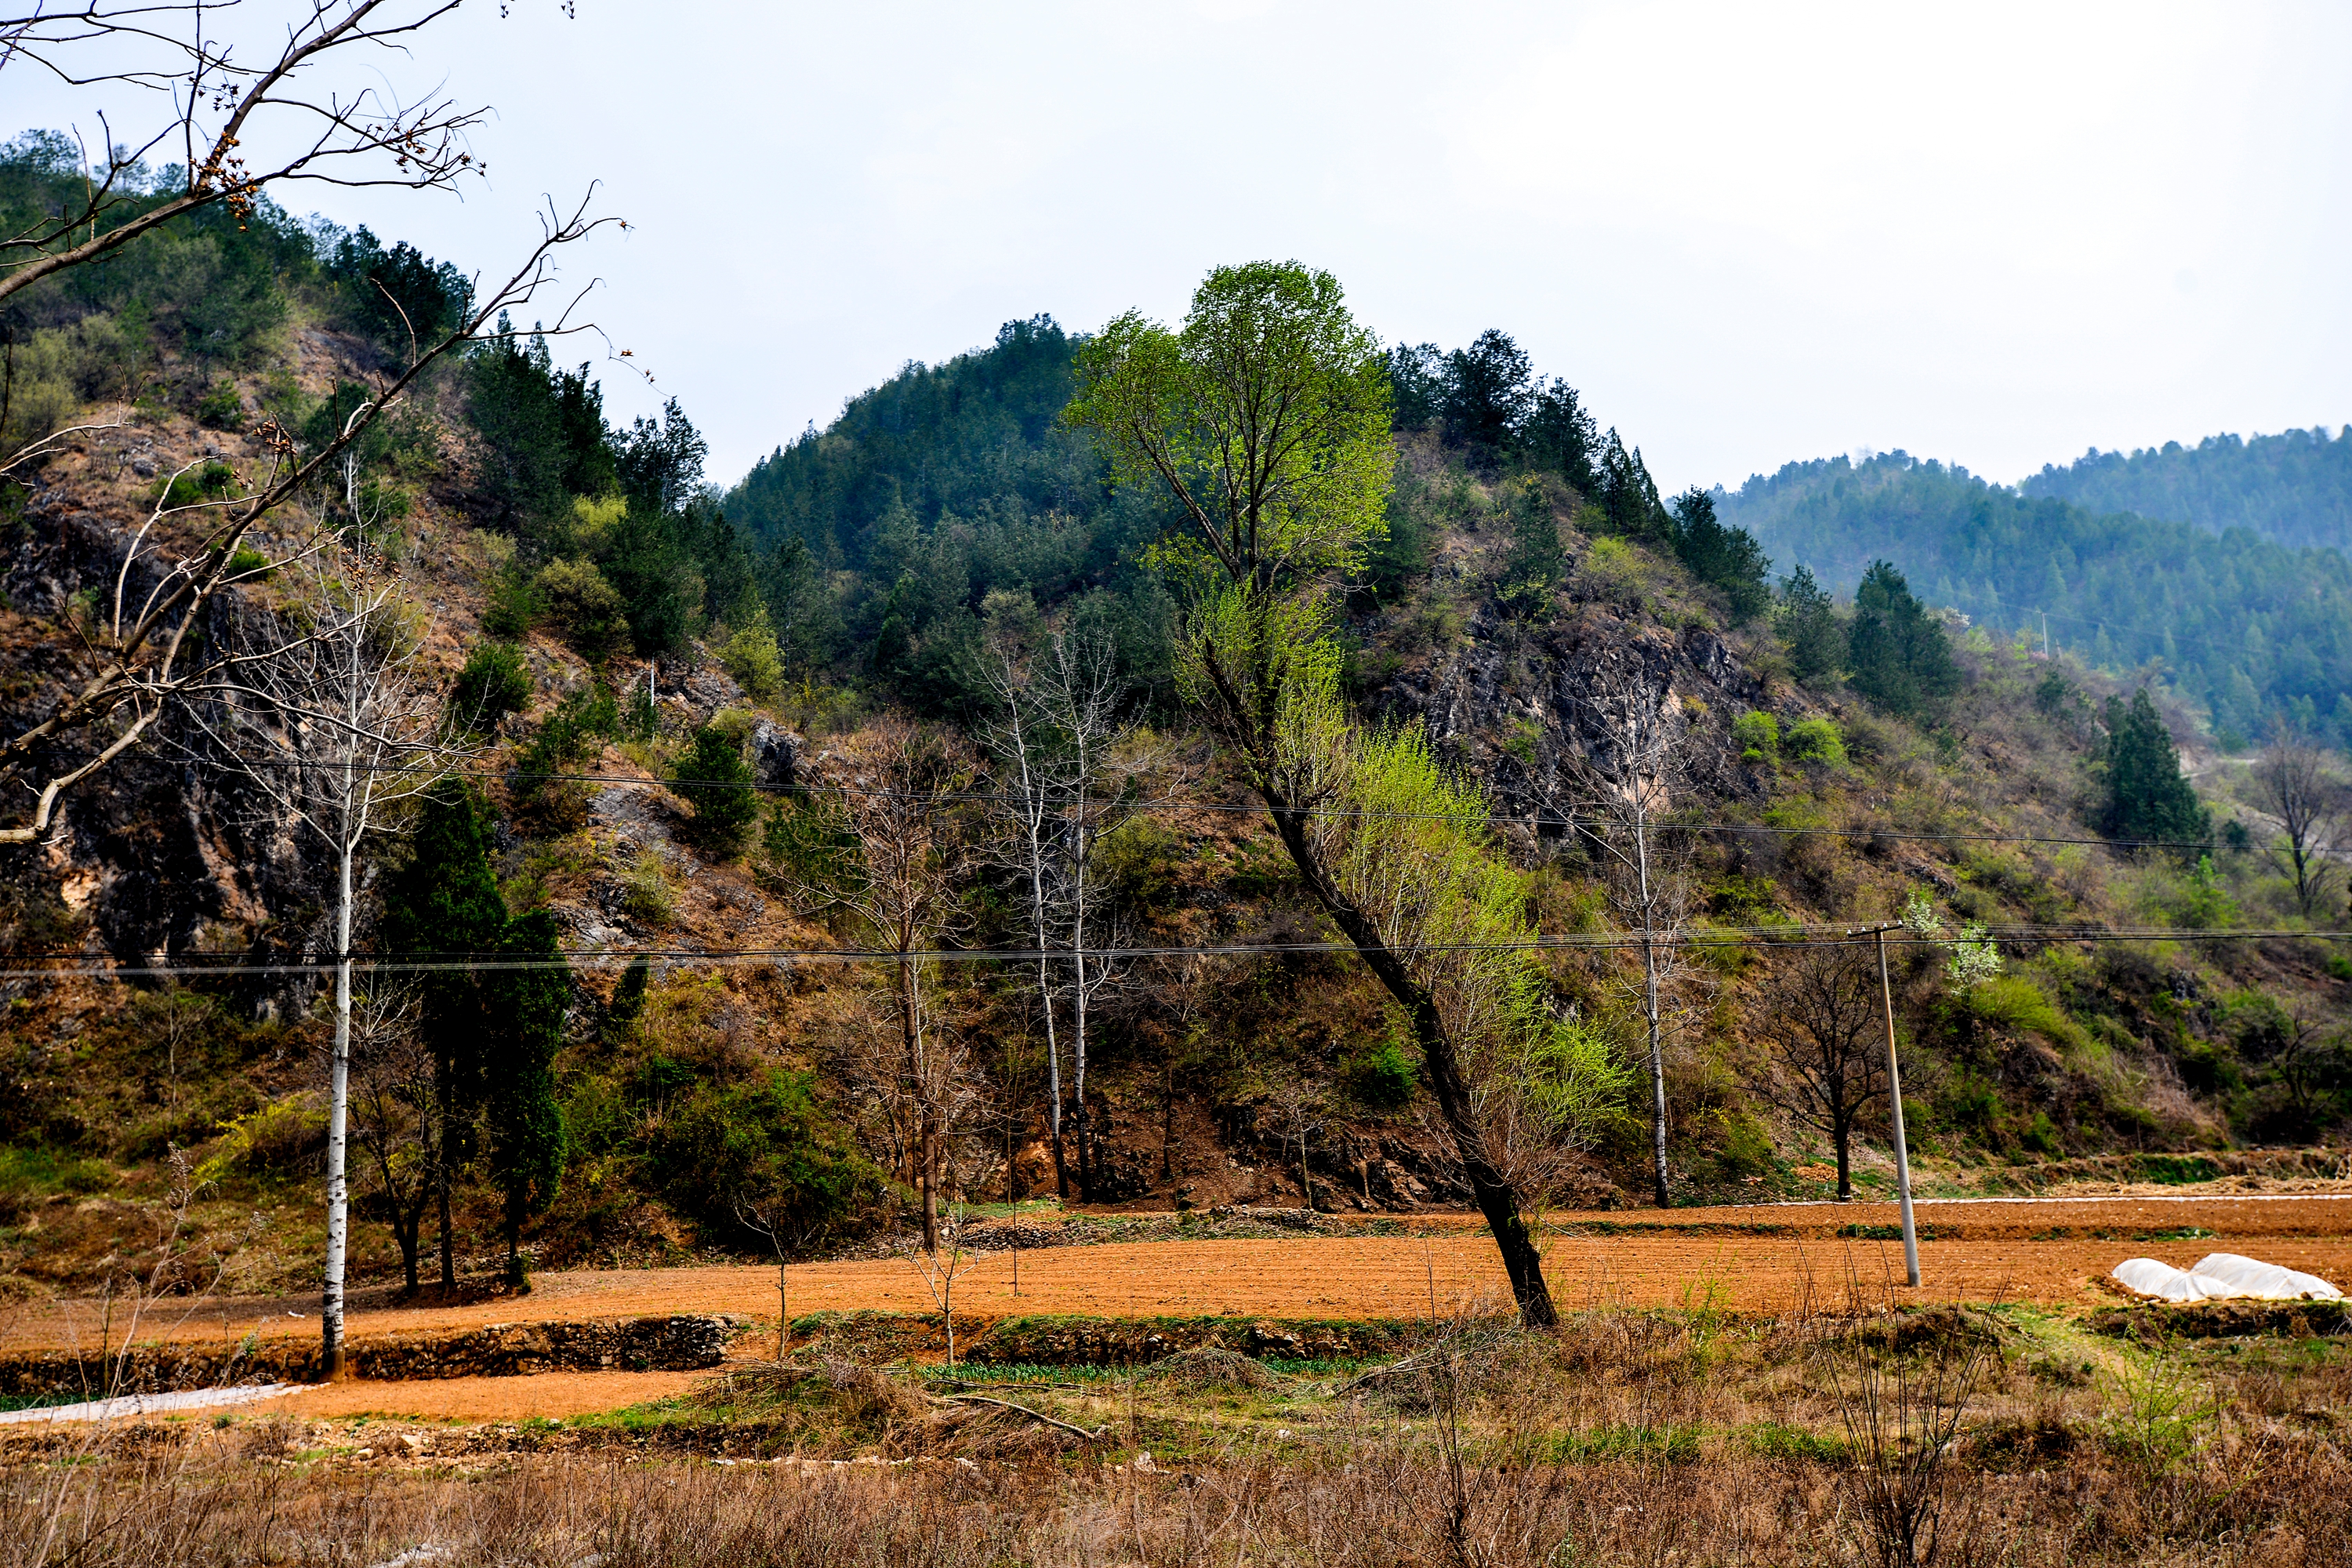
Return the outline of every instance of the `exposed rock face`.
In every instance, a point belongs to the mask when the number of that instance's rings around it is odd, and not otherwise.
[[[750,741],[751,757],[759,784],[764,788],[789,789],[797,782],[802,740],[797,734],[763,719],[751,731]]]
[[[47,883],[89,925],[89,947],[132,968],[205,952],[235,952],[277,963],[316,962],[325,931],[318,917],[330,878],[322,857],[283,807],[232,773],[195,764],[186,752],[198,740],[184,718],[171,713],[144,742],[67,796],[52,843],[0,852],[0,876]],[[64,623],[81,603],[111,598],[129,536],[120,523],[72,506],[62,489],[36,495],[24,533],[0,561],[0,591],[17,615]],[[65,665],[62,639],[50,636],[0,644],[0,723],[10,732],[33,721],[78,672]],[[194,634],[201,647],[236,641],[257,610],[232,590],[209,605]],[[247,999],[262,1016],[300,1010],[316,984],[310,976],[257,977]],[[125,584],[127,597],[152,591],[159,574],[144,563]]]
[[[1397,674],[1368,698],[1367,706],[1377,717],[1423,722],[1442,755],[1482,784],[1499,815],[1531,820],[1559,809],[1569,788],[1564,772],[1572,758],[1602,756],[1612,743],[1609,713],[1628,702],[1647,702],[1682,739],[1682,763],[1689,784],[1716,796],[1749,794],[1757,787],[1738,766],[1727,733],[1734,716],[1764,701],[1764,686],[1718,635],[1696,626],[1679,631],[1632,618],[1607,605],[1583,601],[1545,623],[1514,624],[1486,604],[1472,616],[1465,641]]]

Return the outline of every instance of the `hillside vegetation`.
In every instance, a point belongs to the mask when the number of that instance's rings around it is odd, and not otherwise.
[[[366,983],[373,1023],[357,1058],[361,1274],[412,1280],[436,1237],[428,1179],[446,1170],[465,1271],[516,1240],[541,1265],[853,1246],[921,1215],[924,1201],[1386,1209],[1466,1201],[1412,1023],[1335,934],[1248,789],[1250,776],[1188,709],[1175,636],[1192,587],[1165,550],[1167,501],[1124,485],[1063,414],[1082,342],[1041,315],[938,367],[913,365],[719,493],[686,410],[613,426],[594,380],[525,332],[486,340],[409,401],[352,483],[303,501],[404,585],[431,679],[483,752],[373,856],[361,915],[365,952],[393,961],[459,946],[453,909],[515,952],[572,955],[551,999],[476,976],[422,994],[393,967]],[[1329,619],[1330,688],[1366,742],[1447,821],[1454,874],[1545,941],[1528,1001],[1559,1116],[1517,1169],[1548,1202],[1612,1204],[1651,1187],[1650,1060],[1665,1081],[1665,1179],[1674,1201],[1884,1188],[1884,1097],[1866,1095],[1875,1036],[1853,1033],[1857,952],[1794,939],[1891,918],[1913,1144],[1941,1184],[2003,1184],[2048,1159],[2329,1137],[2352,1112],[2344,1043],[2352,963],[2295,931],[2331,927],[2343,897],[2325,856],[2296,883],[2254,774],[2183,778],[2192,662],[2146,688],[1943,616],[2035,538],[2081,542],[2064,574],[2104,571],[2080,513],[1906,460],[1786,474],[1734,498],[1659,496],[1638,453],[1496,331],[1463,349],[1391,352],[1384,519]],[[317,977],[257,972],[320,953],[325,873],[184,725],[74,803],[56,847],[6,851],[9,952],[179,969],[177,980],[9,979],[0,1247],[22,1278],[75,1285],[187,1240],[158,1222],[174,1182],[195,1182],[198,1232],[235,1284],[289,1284],[315,1267],[323,1026]],[[104,292],[38,301],[44,420],[113,422],[45,465],[8,522],[0,631],[11,726],[46,701],[47,660],[158,486],[184,462],[251,463],[262,414],[298,433],[332,416],[346,375],[383,348],[354,279],[404,268],[446,298],[455,275],[411,253],[267,215],[266,223],[125,252]],[[1657,717],[1667,793],[1645,832],[1672,904],[1649,915],[1676,947],[1653,1047],[1635,923],[1592,780],[1614,747],[1608,691]],[[2280,611],[2260,678],[2319,704],[2343,631],[2324,569],[2300,568],[2304,609]],[[498,1008],[535,1010],[552,1058],[481,1058],[475,1089],[435,1064]],[[1803,1057],[1837,1037],[1857,1093],[1833,1115],[1801,1084]],[[2183,530],[2251,595],[2285,552]],[[1039,836],[1084,883],[1039,927]],[[1028,773],[1092,757],[1034,833]],[[2131,556],[2166,615],[2221,603]],[[917,988],[929,1032],[912,1079],[898,1020]],[[58,178],[51,148],[16,143],[10,179]],[[2151,940],[2071,940],[2054,927],[2164,928]],[[246,326],[202,325],[234,275]],[[240,589],[246,615],[284,606],[283,580]],[[1813,569],[1768,572],[1791,537]]]
[[[1725,518],[1751,531],[1779,560],[1807,565],[1827,582],[1851,581],[1877,557],[1897,561],[1932,602],[1956,609],[1999,635],[2030,631],[2039,642],[2046,615],[2051,642],[2100,668],[2168,681],[2207,719],[2215,736],[2234,747],[2267,733],[2278,714],[2345,744],[2352,736],[2352,565],[2337,549],[2276,542],[2221,519],[2168,521],[2096,510],[2032,488],[2021,496],[1960,469],[1896,451],[1856,463],[1843,457],[1789,465],[1719,498]]]
[[[2331,434],[2321,426],[2248,438],[2227,434],[2205,437],[2191,447],[2175,441],[2129,453],[2090,451],[2064,468],[2048,465],[2016,487],[2024,496],[2062,498],[2099,514],[2128,512],[2150,519],[2192,522],[2216,532],[2240,528],[2284,545],[2352,549],[2352,426]]]

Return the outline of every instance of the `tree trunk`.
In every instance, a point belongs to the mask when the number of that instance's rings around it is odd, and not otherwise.
[[[434,1159],[434,1179],[437,1209],[437,1239],[441,1283],[446,1292],[453,1291],[456,1286],[449,1164],[456,1130],[454,1064],[436,1063],[439,1104],[436,1110],[441,1121],[440,1143]]]
[[[914,1153],[921,1214],[923,1246],[927,1252],[936,1253],[938,1242],[938,1218],[935,1156],[929,1088],[924,1074],[918,1009],[919,1005],[912,959],[902,955],[911,950],[911,937],[904,937],[898,963],[902,1042],[906,1053],[909,1084],[915,1101]]]
[[[1307,847],[1302,816],[1292,808],[1275,807],[1275,824],[1301,875],[1350,943],[1411,1018],[1434,1093],[1480,1212],[1488,1224],[1502,1257],[1524,1327],[1554,1327],[1559,1320],[1543,1275],[1540,1256],[1520,1215],[1517,1193],[1488,1156],[1454,1047],[1427,991],[1415,983],[1368,920],[1335,889]]]
[[[351,930],[352,892],[352,855],[347,843],[339,858],[336,963],[329,1123],[326,1153],[327,1219],[321,1309],[321,1371],[324,1381],[339,1381],[345,1372],[344,1305],[348,1233],[348,1109],[352,1005]]]
[[[1850,1202],[1853,1196],[1850,1172],[1850,1150],[1851,1128],[1849,1124],[1841,1124],[1835,1130],[1833,1137],[1837,1166],[1837,1194],[1839,1202]]]
[[[1645,1012],[1653,1093],[1654,1204],[1661,1208],[1668,1207],[1666,1094],[1664,1071],[1659,987],[1654,937],[1654,921],[1647,852],[1646,822],[1636,822],[1635,841],[1643,926],[1643,946],[1645,972]]]

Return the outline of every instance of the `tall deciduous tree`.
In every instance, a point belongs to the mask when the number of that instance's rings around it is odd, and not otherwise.
[[[1113,321],[1081,351],[1079,392],[1066,417],[1099,437],[1120,482],[1165,490],[1186,522],[1156,553],[1190,595],[1180,647],[1179,689],[1244,770],[1306,886],[1407,1016],[1466,1178],[1497,1242],[1524,1322],[1548,1325],[1557,1319],[1522,1209],[1524,1194],[1490,1143],[1494,1104],[1513,1100],[1531,1029],[1542,1017],[1526,973],[1533,956],[1521,900],[1502,895],[1517,879],[1484,851],[1484,803],[1447,789],[1416,736],[1362,739],[1350,732],[1337,690],[1340,654],[1328,634],[1330,589],[1380,534],[1394,458],[1390,433],[1391,366],[1347,309],[1337,279],[1295,263],[1259,262],[1213,270],[1199,288],[1181,331],[1130,312]],[[1360,812],[1413,796],[1441,806],[1417,821],[1369,819]]]
[[[328,1378],[340,1376],[343,1366],[344,1280],[349,1220],[347,1181],[356,900],[368,842],[385,831],[405,802],[423,793],[462,750],[445,731],[440,700],[422,676],[420,632],[396,582],[373,570],[364,553],[338,554],[310,562],[295,592],[232,649],[193,713],[207,741],[206,759],[238,770],[276,813],[323,840],[334,863],[332,1034],[326,1163],[327,1229],[322,1287],[322,1367]]]
[[[1664,687],[1638,668],[1596,671],[1585,684],[1579,722],[1587,748],[1569,761],[1578,795],[1577,829],[1610,869],[1606,886],[1620,921],[1639,939],[1643,967],[1637,1004],[1643,1021],[1650,1072],[1654,1198],[1660,1208],[1670,1204],[1665,1043],[1684,1016],[1675,998],[1686,978],[1681,937],[1690,907],[1686,834],[1677,842],[1669,819],[1675,794],[1683,784],[1682,751],[1687,734]]]
[[[946,1148],[969,1101],[962,1047],[931,996],[932,952],[963,918],[955,896],[963,846],[955,811],[971,776],[971,763],[950,741],[896,716],[876,721],[842,747],[841,812],[852,846],[848,858],[826,857],[801,890],[811,906],[845,908],[870,930],[888,957],[887,1010],[897,1036],[891,1067],[880,1070],[892,1079],[893,1100],[907,1107],[907,1125],[893,1131],[920,1202],[925,1248],[937,1249]]]
[[[2334,858],[2343,835],[2347,808],[2344,785],[2328,774],[2323,752],[2303,731],[2282,720],[2252,771],[2252,780],[2261,805],[2280,821],[2280,837],[2271,850],[2272,860],[2291,878],[2301,914],[2311,918],[2340,882],[2340,869]]]
[[[1852,1199],[1850,1148],[1858,1117],[1885,1088],[1885,1056],[1882,1034],[1882,1005],[1877,978],[1861,946],[1831,944],[1796,946],[1775,952],[1773,974],[1762,993],[1762,1029],[1779,1074],[1764,1085],[1768,1094],[1797,1118],[1829,1136],[1834,1148],[1839,1201]]]

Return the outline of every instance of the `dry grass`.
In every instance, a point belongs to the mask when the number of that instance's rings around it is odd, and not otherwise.
[[[2335,1425],[2352,1386],[2352,1360],[2321,1341],[2150,1346],[2089,1340],[2056,1318],[1979,1310],[1854,1314],[1852,1301],[1835,1314],[1742,1321],[1709,1311],[1591,1310],[1543,1336],[1471,1321],[1379,1376],[1260,1376],[1222,1364],[1059,1374],[1002,1388],[1006,1406],[960,1405],[928,1393],[910,1373],[832,1360],[733,1370],[660,1411],[560,1428],[343,1428],[274,1417],[87,1437],[24,1438],[0,1453],[0,1530],[26,1563],[640,1564],[1418,1564],[2210,1563],[2259,1560],[2267,1568],[2345,1561],[2352,1479]],[[1106,1435],[1091,1444],[1012,1409],[1013,1401]]]

